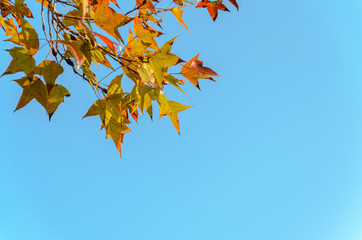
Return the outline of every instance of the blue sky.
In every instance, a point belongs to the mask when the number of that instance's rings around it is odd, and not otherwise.
[[[189,85],[186,86],[190,99],[170,90],[167,96],[193,106],[180,114],[181,132],[180,137],[167,118],[151,122],[148,116],[142,116],[138,124],[134,124],[122,147],[123,155],[121,160],[111,140],[104,141],[105,133],[99,130],[100,124],[96,117],[80,120],[95,99],[87,85],[68,71],[58,79],[73,94],[59,108],[50,123],[42,107],[34,102],[13,114],[21,90],[11,76],[2,77],[0,82],[3,92],[0,96],[1,129],[0,194],[0,240],[81,240],[116,239],[147,240],[217,240],[221,239],[236,240],[358,240],[362,239],[362,6],[361,0],[339,1],[242,0],[239,13],[229,5],[231,13],[221,13],[214,24],[204,9],[185,11],[184,19],[190,30],[191,36],[172,19],[165,41],[178,34],[183,35],[175,42],[174,51],[187,60],[200,52],[206,66],[212,67],[222,78],[215,82],[201,81],[201,92]],[[10,59],[8,52],[3,52],[0,73],[5,70]],[[2,42],[0,48],[11,46]]]

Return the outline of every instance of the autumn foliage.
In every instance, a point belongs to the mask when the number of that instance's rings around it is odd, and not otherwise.
[[[157,39],[163,34],[162,26],[165,16],[174,17],[189,32],[182,15],[187,7],[205,8],[215,22],[219,11],[229,11],[222,1],[196,0],[192,2],[185,0],[175,0],[167,2],[163,0],[135,0],[133,8],[126,10],[122,5],[122,1],[112,0],[35,0],[0,0],[0,24],[6,35],[6,41],[12,42],[15,46],[8,50],[12,60],[2,76],[21,72],[25,75],[15,81],[23,90],[15,110],[22,108],[34,99],[42,105],[48,114],[50,119],[59,106],[70,94],[66,88],[58,83],[58,78],[63,72],[65,67],[69,67],[77,75],[88,83],[98,98],[83,117],[99,116],[102,128],[106,130],[106,138],[111,137],[120,153],[124,134],[130,131],[129,126],[132,117],[136,122],[140,114],[146,113],[153,119],[153,105],[158,104],[159,118],[167,115],[178,132],[180,132],[178,113],[190,107],[168,99],[164,93],[164,85],[171,85],[181,91],[186,78],[191,84],[199,88],[199,78],[212,80],[219,75],[211,69],[204,66],[198,55],[187,62],[171,51],[177,36],[160,45]],[[97,77],[94,71],[98,63],[113,73],[120,73],[112,79],[108,79],[109,73],[101,78]],[[35,56],[43,44],[48,47],[49,55],[41,61]],[[132,90],[127,92],[122,89],[122,81],[126,77],[133,83]],[[37,26],[33,26],[27,21],[32,17]],[[234,0],[228,1],[238,9],[238,3]],[[121,28],[127,29],[129,34],[120,33]],[[41,13],[34,16],[33,11]]]

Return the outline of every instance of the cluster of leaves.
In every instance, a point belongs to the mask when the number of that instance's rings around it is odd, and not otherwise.
[[[164,20],[164,13],[171,12],[181,25],[188,29],[182,18],[183,8],[194,5],[198,8],[206,8],[214,22],[217,17],[218,10],[229,11],[221,1],[197,0],[190,2],[183,0],[174,0],[166,7],[161,7],[161,0],[135,0],[135,7],[127,11],[121,11],[117,0],[67,0],[36,0],[41,11],[41,22],[39,17],[39,26],[41,23],[43,38],[50,50],[46,59],[37,64],[34,56],[38,51],[40,46],[38,33],[28,20],[34,16],[24,0],[0,0],[0,25],[8,38],[4,41],[10,41],[16,45],[8,51],[13,58],[3,75],[23,72],[25,76],[15,81],[22,87],[23,91],[15,110],[22,108],[29,103],[32,99],[36,99],[46,110],[50,119],[64,98],[70,96],[68,90],[58,83],[58,76],[64,72],[63,67],[67,66],[88,83],[94,91],[98,99],[90,108],[84,117],[93,116],[99,116],[106,133],[106,138],[111,137],[120,153],[124,134],[129,131],[130,117],[137,121],[139,114],[146,112],[152,119],[153,115],[152,104],[157,103],[159,107],[159,118],[167,115],[176,129],[180,133],[178,113],[190,107],[167,99],[164,93],[164,86],[169,84],[183,92],[181,87],[186,81],[177,77],[182,76],[199,88],[199,79],[206,79],[213,80],[213,76],[219,77],[212,69],[203,66],[203,62],[196,56],[187,62],[183,61],[179,56],[170,52],[177,36],[169,40],[160,47],[156,39],[163,34],[154,28],[162,29],[161,24]],[[112,72],[123,71],[108,84],[103,82],[109,74],[101,79],[97,78],[93,68],[99,64],[103,65]],[[124,74],[133,84],[132,90],[127,92],[122,89],[121,84]],[[120,35],[119,28],[129,25],[128,35],[126,40]],[[179,66],[179,72],[170,73],[169,68]],[[229,0],[237,8],[236,0]]]

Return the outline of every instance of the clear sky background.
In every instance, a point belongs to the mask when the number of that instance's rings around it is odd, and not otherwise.
[[[128,134],[122,147],[124,157],[120,158],[112,140],[104,141],[105,131],[99,131],[100,121],[96,118],[81,119],[95,98],[87,84],[68,71],[60,77],[59,82],[67,87],[72,95],[59,108],[50,123],[41,106],[35,102],[12,114],[22,90],[9,76],[1,78],[0,113],[0,240],[120,240],[244,240],[362,240],[362,1],[310,0],[299,1],[281,0],[242,0],[239,13],[229,4],[231,13],[220,13],[215,24],[204,9],[186,11],[184,18],[191,32],[191,36],[173,20],[164,41],[178,34],[183,35],[175,42],[174,51],[186,60],[200,52],[206,66],[212,67],[222,78],[215,83],[201,80],[201,92],[187,84],[190,99],[171,91],[167,96],[194,107],[180,114],[181,137],[166,117],[152,122],[148,116],[142,116],[138,124],[131,126],[133,132]],[[8,52],[1,52],[0,73],[5,70],[10,60]],[[0,48],[11,46],[2,42]]]

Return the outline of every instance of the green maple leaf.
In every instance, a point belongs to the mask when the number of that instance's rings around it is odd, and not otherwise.
[[[36,67],[34,73],[37,74],[42,75],[47,85],[54,85],[56,80],[59,75],[63,73],[63,67],[58,63],[54,61],[46,60],[44,60]]]
[[[27,75],[33,71],[35,67],[35,61],[31,54],[29,50],[24,48],[18,47],[14,47],[13,49],[7,50],[13,58],[10,64],[6,70],[2,75],[11,74],[13,74],[19,72],[23,72]]]
[[[70,95],[70,94],[66,88],[64,86],[60,85],[56,85],[52,87],[49,93],[47,101],[47,111],[49,115],[49,119],[50,119],[60,104],[60,103],[64,102],[64,97],[69,97]]]
[[[150,62],[152,67],[154,71],[154,74],[157,80],[158,85],[162,87],[162,81],[164,77],[167,68],[175,65],[179,62],[180,58],[176,55],[170,53],[174,40],[178,37],[174,37],[174,38],[166,42],[159,51],[155,52],[150,58]]]
[[[46,110],[47,108],[47,91],[45,86],[43,82],[37,77],[33,76],[32,78],[24,77],[15,81],[23,88],[23,91],[20,98],[15,110],[13,111],[16,111],[25,106],[32,100],[35,98]]]

